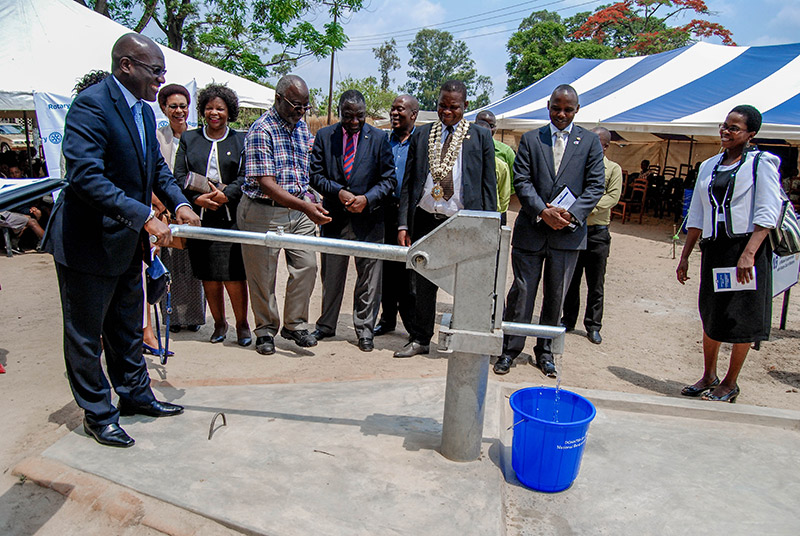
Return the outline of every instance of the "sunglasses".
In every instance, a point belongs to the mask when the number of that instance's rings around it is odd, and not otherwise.
[[[293,108],[296,112],[305,113],[313,107],[309,104],[298,104],[286,99],[283,95],[276,93],[276,95],[282,99]]]
[[[171,104],[167,106],[169,109],[174,110],[179,109],[184,110],[188,109],[188,104]]]
[[[167,70],[160,66],[152,65],[145,63],[135,58],[131,57],[126,57],[131,61],[137,64],[150,70],[151,74],[158,77],[166,74]]]

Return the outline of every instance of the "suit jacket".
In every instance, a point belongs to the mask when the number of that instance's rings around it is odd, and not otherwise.
[[[225,138],[217,142],[218,165],[221,182],[226,185],[223,191],[228,199],[227,212],[224,206],[215,211],[206,210],[203,215],[204,225],[217,220],[236,221],[236,211],[242,195],[241,188],[245,179],[244,150],[244,134],[229,128],[228,134]],[[207,174],[209,157],[213,143],[203,135],[202,127],[187,131],[181,136],[175,160],[174,175],[179,185],[184,186],[189,171],[203,175]],[[191,201],[196,212],[200,213],[200,209],[193,204],[200,193],[184,189],[184,195]],[[226,217],[229,211],[231,220]]]
[[[384,209],[385,199],[391,196],[396,186],[393,155],[386,133],[368,124],[364,125],[359,136],[350,179],[346,180],[343,167],[343,133],[341,123],[335,124],[318,130],[313,146],[310,165],[310,185],[324,196],[323,205],[333,220],[321,227],[322,237],[339,237],[343,229],[349,221],[358,240],[376,242],[382,242],[384,237]],[[338,196],[340,189],[345,189],[355,195],[364,195],[367,200],[367,206],[362,213],[355,214],[347,211]]]
[[[497,190],[494,146],[490,130],[470,124],[461,149],[462,168],[461,173],[463,203],[465,210],[474,210],[497,211]],[[417,206],[422,198],[429,170],[428,147],[430,134],[433,124],[426,124],[416,129],[410,140],[405,176],[402,185],[398,221],[399,226],[406,226],[413,237],[414,217]]]
[[[156,130],[156,136],[159,143],[160,149],[163,157],[168,166],[172,170],[174,170],[174,163],[177,149],[173,143],[174,135],[171,126],[168,124]]]
[[[53,254],[56,262],[78,271],[99,275],[117,276],[122,274],[134,260],[148,241],[142,228],[150,212],[151,196],[153,192],[172,210],[186,200],[163,159],[155,134],[155,118],[150,106],[142,106],[147,149],[144,153],[133,115],[121,91],[111,76],[83,92],[72,103],[66,118],[63,152],[67,165],[67,185],[62,191],[54,208],[44,241],[45,250]]]
[[[597,135],[574,124],[568,139],[558,174],[554,170],[553,145],[549,124],[537,130],[527,132],[521,138],[514,166],[514,187],[522,208],[516,220],[512,240],[512,246],[531,251],[536,251],[547,245],[555,249],[574,250],[585,249],[587,232],[585,224],[586,219],[596,205],[603,193],[605,180],[602,146]],[[563,186],[567,186],[577,199],[568,211],[579,221],[576,229],[565,228],[560,230],[554,230],[543,221],[536,222],[537,217],[560,191]]]

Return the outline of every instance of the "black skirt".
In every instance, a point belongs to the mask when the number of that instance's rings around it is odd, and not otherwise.
[[[714,341],[733,343],[749,343],[769,339],[772,311],[772,274],[771,251],[768,238],[764,240],[755,257],[756,290],[721,292],[714,293],[713,268],[735,267],[750,237],[749,233],[746,237],[732,238],[723,236],[716,239],[701,242],[701,277],[699,295],[699,309],[704,331]]]
[[[193,276],[202,281],[246,281],[246,277],[240,244],[205,240],[189,239],[187,243]],[[224,206],[216,211],[203,210],[202,226],[223,229],[236,229],[235,218],[235,206],[230,207],[227,212]],[[227,216],[230,211],[230,220]]]

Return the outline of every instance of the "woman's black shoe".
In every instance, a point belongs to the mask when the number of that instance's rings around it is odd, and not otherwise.
[[[169,331],[172,333],[179,333],[182,329],[180,325],[170,325]]]
[[[712,393],[709,393],[703,396],[702,400],[716,401],[734,403],[740,394],[740,390],[737,384],[731,391],[721,396],[717,396]]]
[[[222,326],[218,327],[215,326],[215,328],[210,340],[211,343],[219,343],[223,342],[226,338],[228,327],[227,323]]]
[[[201,328],[203,326],[196,324],[192,325],[188,325],[187,327],[187,330],[191,332],[198,332]]]
[[[715,379],[710,385],[703,387],[697,387],[694,385],[690,385],[683,388],[681,392],[682,396],[694,397],[698,397],[717,386],[720,382],[719,378],[715,378]]]

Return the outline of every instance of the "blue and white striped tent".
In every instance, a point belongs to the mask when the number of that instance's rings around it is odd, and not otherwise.
[[[588,127],[600,124],[617,132],[633,132],[717,136],[719,124],[733,107],[739,104],[750,104],[762,111],[764,123],[758,137],[800,141],[800,44],[752,47],[731,47],[701,42],[668,52],[647,56],[607,60],[573,59],[556,71],[534,84],[483,108],[493,111],[498,121],[498,129],[529,130],[548,123],[547,99],[558,84],[571,84],[579,93],[581,107],[575,122]],[[474,120],[475,112],[467,116]]]

